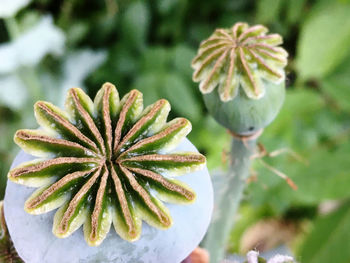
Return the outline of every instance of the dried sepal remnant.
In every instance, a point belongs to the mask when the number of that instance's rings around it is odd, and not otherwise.
[[[201,43],[197,56],[192,60],[192,66],[194,70],[193,79],[196,82],[200,82],[200,91],[205,94],[213,91],[218,85],[218,90],[221,100],[225,102],[233,99],[237,94],[240,86],[249,98],[254,99],[258,99],[265,95],[265,81],[270,81],[274,83],[281,83],[285,78],[284,68],[287,64],[288,53],[278,45],[282,44],[282,37],[277,34],[267,34],[268,29],[261,25],[257,25],[250,27],[245,23],[236,23],[231,29],[218,29],[206,40]]]
[[[0,201],[0,263],[21,263],[23,262],[18,255],[14,247],[8,232],[5,220],[4,213],[3,205],[3,201]]]
[[[47,102],[37,102],[35,106],[35,116],[42,129],[38,130],[18,130],[15,136],[15,141],[25,152],[41,158],[20,165],[9,172],[8,176],[13,182],[38,188],[25,203],[25,210],[31,214],[42,214],[58,208],[54,218],[53,233],[58,237],[67,237],[83,225],[85,237],[88,244],[94,246],[101,244],[113,224],[117,233],[125,240],[134,241],[140,237],[142,220],[151,225],[163,229],[169,228],[172,224],[172,219],[163,201],[181,204],[194,202],[196,196],[193,190],[183,183],[171,177],[199,169],[205,164],[205,157],[197,153],[170,153],[191,130],[191,123],[182,117],[166,122],[171,105],[165,100],[160,100],[143,109],[142,95],[138,90],[133,90],[120,99],[116,88],[111,83],[105,83],[93,101],[81,89],[75,88],[69,90],[65,105],[65,111]]]

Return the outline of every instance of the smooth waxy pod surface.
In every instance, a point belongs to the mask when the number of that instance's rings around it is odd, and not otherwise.
[[[282,42],[282,37],[277,34],[268,34],[268,29],[261,25],[250,26],[245,23],[237,23],[230,29],[218,29],[206,40],[201,43],[197,56],[192,60],[193,74],[193,80],[200,83],[199,87],[204,96],[205,104],[209,111],[219,123],[235,133],[242,134],[253,133],[267,126],[277,115],[284,100],[285,86],[285,73],[284,68],[287,64],[288,53],[279,46]],[[218,92],[214,91],[216,87]]]
[[[25,211],[36,216],[59,208],[54,217],[53,232],[57,237],[64,238],[69,236],[83,225],[85,240],[91,246],[100,245],[109,232],[112,224],[121,238],[130,241],[134,241],[140,238],[142,221],[146,221],[149,225],[163,229],[169,228],[174,222],[164,202],[183,204],[195,202],[196,194],[189,186],[173,178],[174,176],[195,171],[205,165],[205,157],[196,152],[171,152],[186,136],[191,131],[191,124],[187,119],[179,118],[166,122],[171,105],[165,100],[160,100],[143,110],[142,94],[136,90],[131,91],[120,100],[116,89],[111,83],[105,83],[93,101],[80,89],[74,88],[68,92],[65,112],[50,103],[41,101],[35,104],[35,116],[42,130],[19,130],[15,136],[15,141],[25,152],[40,158],[23,163],[10,171],[8,177],[12,182],[38,188],[25,203]]]
[[[269,83],[268,87],[269,89],[267,93],[263,97],[258,100],[254,100],[247,97],[245,93],[241,90],[232,101],[226,102],[222,102],[218,93],[214,92],[207,94],[203,94],[204,102],[210,113],[219,123],[231,131],[235,132],[237,134],[246,135],[257,132],[259,130],[264,128],[274,120],[283,104],[285,96],[285,87],[284,83],[278,84]]]

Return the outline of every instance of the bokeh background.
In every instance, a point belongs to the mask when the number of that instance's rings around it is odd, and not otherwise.
[[[248,188],[227,248],[228,253],[243,253],[249,249],[269,250],[282,246],[294,254],[299,262],[310,263],[350,263],[350,34],[350,0],[344,0],[162,0],[138,1],[116,0],[0,0],[0,200],[3,196],[7,174],[12,160],[19,150],[13,141],[14,132],[20,128],[37,128],[33,115],[33,103],[37,100],[48,100],[63,107],[66,89],[76,86],[83,87],[92,97],[106,80],[114,83],[122,96],[135,87],[143,92],[145,103],[149,104],[160,98],[167,98],[172,103],[172,116],[184,116],[192,122],[193,130],[189,137],[202,153],[206,154],[212,175],[223,173],[227,166],[225,155],[229,145],[229,135],[207,113],[197,86],[191,79],[192,71],[190,64],[202,39],[206,38],[218,27],[229,27],[239,20],[253,24],[261,23],[284,37],[284,46],[290,54],[289,64],[287,68],[287,95],[285,104],[277,119],[265,131],[260,141],[267,154],[254,162]],[[298,185],[298,191],[293,190],[279,177],[278,173],[286,174]]]

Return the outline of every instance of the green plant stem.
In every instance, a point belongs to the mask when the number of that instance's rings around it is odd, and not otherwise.
[[[216,210],[206,237],[204,243],[204,247],[210,252],[210,263],[218,263],[224,258],[226,243],[229,237],[230,232],[233,227],[237,210],[242,198],[244,189],[246,185],[246,181],[249,176],[249,172],[251,161],[251,157],[255,150],[256,146],[256,139],[247,141],[233,137],[231,146],[230,157],[230,166],[228,172],[224,177],[221,189],[216,189],[218,192],[214,194],[218,199],[214,206]]]

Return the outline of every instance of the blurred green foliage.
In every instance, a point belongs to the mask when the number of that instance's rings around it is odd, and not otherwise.
[[[31,65],[21,64],[9,73],[0,70],[0,198],[4,193],[7,171],[18,149],[11,139],[18,128],[36,127],[31,107],[36,99],[46,99],[62,104],[64,91],[71,86],[83,85],[92,97],[104,82],[109,81],[116,84],[121,96],[134,87],[144,93],[145,104],[149,104],[160,98],[167,98],[172,104],[172,116],[184,116],[191,120],[194,129],[189,137],[207,157],[209,168],[213,171],[226,169],[222,152],[228,149],[229,137],[224,129],[208,116],[197,86],[191,79],[192,71],[190,64],[202,39],[206,38],[218,27],[229,27],[238,21],[245,21],[251,24],[264,23],[271,31],[282,34],[285,40],[284,46],[290,54],[290,61],[287,69],[288,87],[285,105],[277,119],[264,132],[261,142],[269,152],[285,149],[285,153],[274,157],[264,157],[263,161],[289,176],[299,186],[296,192],[258,160],[254,164],[254,172],[258,177],[249,184],[237,229],[232,234],[230,252],[239,251],[239,241],[245,229],[265,217],[287,218],[298,223],[308,222],[308,227],[300,235],[301,240],[292,248],[301,262],[323,262],[346,263],[350,262],[348,246],[350,242],[349,207],[350,190],[350,0],[234,0],[201,1],[197,0],[153,0],[147,1],[83,0],[35,0],[13,17],[0,20],[0,59],[5,44],[13,43],[45,16],[51,15],[56,29],[63,33],[65,43],[63,52],[46,52],[44,57]],[[329,200],[333,200],[339,205],[326,215],[318,212],[321,205]],[[19,85],[5,86],[9,77],[15,77]],[[301,158],[295,158],[287,152],[294,152]]]

